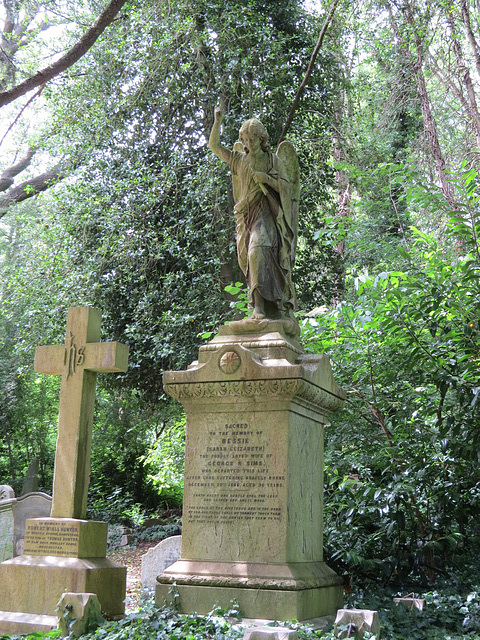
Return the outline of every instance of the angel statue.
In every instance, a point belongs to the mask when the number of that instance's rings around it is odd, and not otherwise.
[[[298,334],[298,324],[292,312],[296,307],[296,297],[291,277],[291,272],[295,257],[297,236],[299,189],[299,167],[297,155],[292,144],[284,140],[279,146],[275,155],[271,152],[268,136],[265,128],[258,119],[249,119],[240,127],[239,140],[231,151],[220,143],[220,128],[223,117],[222,110],[218,106],[215,110],[215,118],[209,141],[209,147],[214,154],[229,165],[231,171],[235,204],[238,262],[245,275],[250,294],[250,304],[253,308],[251,320],[285,320],[284,325],[289,334]]]

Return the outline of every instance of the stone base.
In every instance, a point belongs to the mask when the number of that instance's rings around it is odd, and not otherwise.
[[[285,325],[284,321],[266,320],[252,320],[248,319],[243,321],[230,323],[219,327],[219,333],[208,343],[200,347],[198,363],[206,363],[213,353],[226,346],[240,345],[251,350],[260,357],[272,359],[284,359],[293,364],[300,355],[304,354],[304,350],[298,341],[297,337],[285,334]],[[193,362],[189,369],[196,366],[198,362]],[[295,321],[297,329],[299,323]]]
[[[243,616],[249,618],[268,618],[278,620],[304,620],[331,615],[343,606],[343,590],[342,579],[323,562],[315,563],[272,564],[254,563],[218,563],[180,560],[158,577],[155,596],[155,601],[158,606],[175,602],[175,606],[183,613],[195,611],[200,614],[207,614],[216,606],[226,609],[230,609],[232,600],[236,601]]]
[[[4,611],[0,611],[0,634],[5,635],[14,635],[47,632],[57,627],[58,619],[56,616],[41,615]]]
[[[126,568],[119,566],[105,558],[93,558],[85,559],[48,556],[31,556],[23,555],[3,562],[0,566],[0,610],[7,612],[22,612],[22,615],[29,614],[54,615],[58,602],[64,592],[87,592],[97,594],[101,605],[102,612],[111,617],[124,615],[124,602],[126,590]]]
[[[343,606],[343,587],[329,587],[299,591],[273,590],[263,590],[217,587],[203,587],[183,585],[177,585],[173,588],[178,597],[174,598],[173,591],[171,585],[161,584],[156,587],[155,601],[158,607],[174,603],[181,613],[197,612],[204,615],[210,612],[217,605],[226,610],[232,607],[231,601],[237,602],[241,613],[250,617],[263,617],[267,611],[271,619],[278,620],[305,620],[330,614]]]

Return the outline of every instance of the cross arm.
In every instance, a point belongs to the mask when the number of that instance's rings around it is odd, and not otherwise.
[[[128,367],[128,346],[118,342],[101,342],[99,343],[90,343],[86,345],[85,352],[85,361],[84,365],[86,369],[99,373],[106,372],[126,372]]]
[[[52,346],[41,346],[37,347],[35,353],[34,370],[39,373],[54,375],[61,375],[63,371],[64,357],[64,345],[54,345]]]

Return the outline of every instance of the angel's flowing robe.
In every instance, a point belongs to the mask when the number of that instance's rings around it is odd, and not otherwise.
[[[269,153],[267,174],[278,181],[279,192],[266,184],[266,196],[253,179],[252,172],[245,153],[233,151],[230,164],[234,188],[237,240],[237,249],[239,265],[245,275],[250,292],[250,302],[253,303],[253,294],[256,290],[281,313],[296,308],[296,297],[291,277],[292,261],[295,240],[292,219],[291,187],[282,160],[274,154]]]

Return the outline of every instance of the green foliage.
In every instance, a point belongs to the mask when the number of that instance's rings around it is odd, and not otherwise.
[[[234,301],[231,304],[242,317],[248,317],[252,313],[252,309],[250,308],[248,303],[249,299],[249,294],[248,287],[246,287],[240,282],[236,282],[235,285],[229,285],[225,287],[225,291],[230,295],[235,297]]]
[[[0,328],[2,336],[0,347],[0,475],[4,482],[12,483],[17,492],[21,489],[24,474],[31,458],[36,455],[39,460],[39,488],[49,491],[51,487],[58,411],[59,380],[54,377],[35,374],[33,370],[35,345],[64,339],[54,324],[62,316],[61,309],[65,301],[62,278],[64,264],[60,252],[51,253],[51,237],[49,229],[40,224],[40,213],[32,206],[13,212],[0,226],[0,246],[3,258],[1,267],[4,278],[0,286]],[[65,288],[68,289],[69,278],[65,277]],[[56,300],[57,307],[51,300]]]
[[[367,608],[379,611],[382,640],[475,640],[479,636],[478,621],[478,591],[466,592],[444,586],[440,589],[417,595],[426,599],[426,607],[422,613],[395,606],[392,599],[396,593],[377,590],[374,586],[366,592],[358,592],[355,597],[350,597],[346,608]],[[234,603],[231,609],[226,611],[216,608],[205,617],[196,614],[182,615],[171,608],[155,609],[151,600],[144,600],[139,612],[129,614],[122,620],[115,622],[103,622],[99,628],[81,636],[86,640],[97,640],[107,637],[111,640],[138,640],[155,638],[167,640],[171,638],[205,640],[214,638],[218,640],[235,640],[243,637],[245,627],[237,624],[242,620]],[[281,625],[296,630],[299,640],[334,640],[333,631],[315,630],[310,626],[294,621],[286,621]],[[48,634],[30,634],[23,636],[0,636],[2,640],[8,638],[30,640],[41,638],[58,638],[58,631]],[[267,625],[271,627],[280,626],[277,621]]]
[[[128,614],[122,621],[107,623],[92,633],[82,636],[83,638],[96,639],[107,637],[111,640],[123,640],[148,638],[167,639],[175,638],[182,639],[190,639],[215,638],[219,640],[235,640],[242,637],[244,631],[232,629],[231,611],[223,611],[216,609],[206,616],[200,616],[196,614],[182,615],[170,608],[160,609],[154,609],[148,600],[138,614]]]
[[[363,608],[376,610],[379,612],[382,640],[465,640],[478,638],[480,631],[478,624],[478,588],[470,583],[470,577],[462,584],[460,575],[468,576],[465,571],[453,580],[442,580],[434,590],[415,593],[415,597],[425,599],[425,606],[422,613],[415,609],[409,610],[403,606],[396,606],[393,602],[393,597],[406,595],[387,588],[370,583],[366,588],[353,590],[351,595],[346,598],[346,607],[351,608]]]
[[[181,529],[178,523],[170,523],[172,524],[156,525],[143,530],[135,531],[134,536],[137,541],[148,541],[152,542],[156,541],[160,541],[168,537],[181,534]]]
[[[157,490],[160,500],[166,500],[169,505],[178,506],[182,505],[183,492],[185,437],[185,428],[186,420],[184,415],[180,420],[164,425],[161,436],[149,451],[146,457],[146,462],[155,471],[148,477]]]
[[[354,280],[356,297],[314,320],[305,320],[304,335],[310,349],[331,354],[337,380],[348,390],[347,407],[333,419],[327,432],[326,461],[326,540],[329,557],[343,571],[368,575],[384,584],[409,579],[425,583],[474,544],[474,515],[478,507],[480,480],[478,463],[480,452],[478,389],[480,300],[476,209],[470,206],[461,217],[457,214],[449,223],[452,241],[461,249],[456,254],[445,254],[434,238],[413,228],[414,243],[410,251],[400,249],[403,270],[359,275]],[[428,201],[428,191],[423,191],[423,198]]]
[[[34,633],[22,635],[14,635],[16,634],[8,635],[0,635],[0,640],[49,640],[57,640],[63,636],[60,630],[53,630],[46,633]]]

